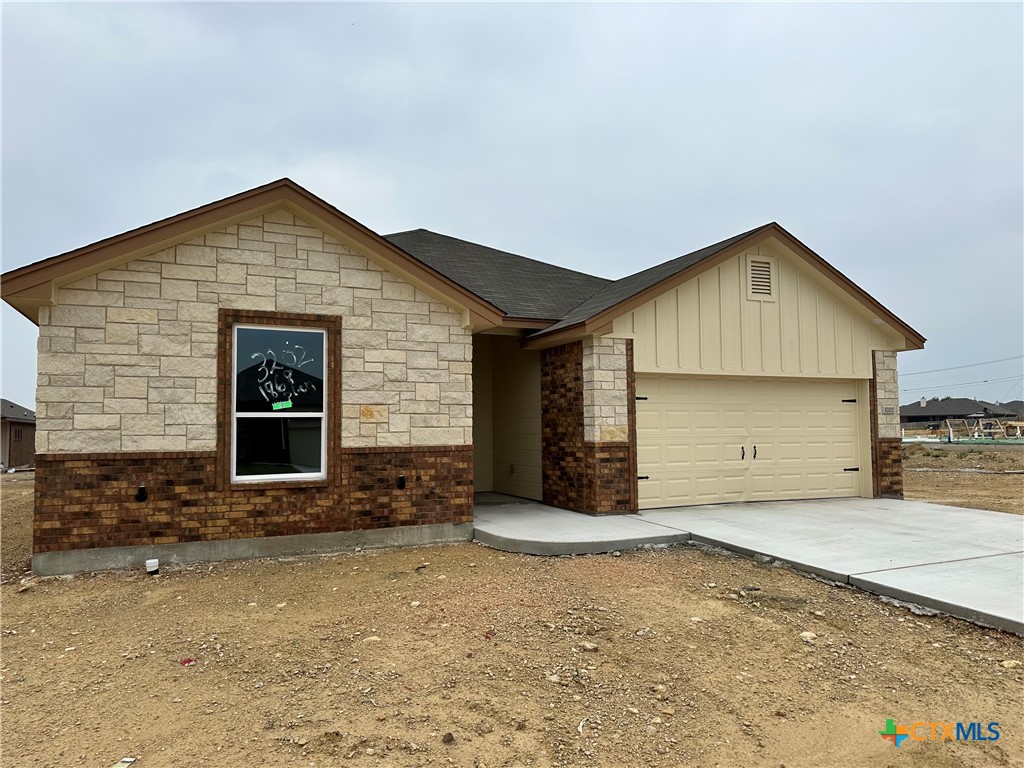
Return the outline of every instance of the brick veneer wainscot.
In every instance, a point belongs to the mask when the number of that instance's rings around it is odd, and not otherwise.
[[[165,544],[360,530],[415,525],[473,522],[472,446],[336,448],[328,450],[336,457],[337,472],[320,482],[225,484],[216,452],[151,452],[91,454],[38,454],[35,484],[36,504],[33,552],[38,553],[100,547]],[[147,501],[134,501],[138,485],[146,485]],[[405,475],[405,489],[398,489],[398,475]]]
[[[630,442],[587,442],[584,438],[584,382],[582,341],[542,350],[541,360],[543,500],[545,504],[595,514],[601,514],[636,511],[635,450]]]

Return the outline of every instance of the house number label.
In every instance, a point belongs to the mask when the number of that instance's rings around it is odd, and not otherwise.
[[[258,390],[265,401],[271,403],[274,411],[292,407],[292,398],[317,389],[313,382],[294,382],[294,371],[315,361],[311,358],[307,358],[305,348],[301,345],[286,342],[286,347],[280,351],[280,359],[284,364],[278,362],[279,355],[272,349],[268,349],[264,352],[256,352],[251,355],[251,359],[262,359],[258,369]]]
[[[881,411],[883,415],[892,415],[896,414],[896,406],[882,406]]]

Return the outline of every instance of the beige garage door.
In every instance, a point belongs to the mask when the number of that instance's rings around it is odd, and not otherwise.
[[[736,378],[637,375],[637,414],[638,476],[640,509],[723,502],[859,496],[860,442],[857,413],[858,382],[849,380]]]

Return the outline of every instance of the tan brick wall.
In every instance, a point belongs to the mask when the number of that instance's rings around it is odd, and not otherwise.
[[[56,305],[40,310],[36,451],[43,453],[214,450],[216,446],[216,362],[218,309],[246,309],[342,316],[342,440],[347,447],[461,445],[472,443],[471,337],[455,311],[326,234],[282,209],[220,230],[56,289]]]
[[[584,439],[588,442],[624,442],[629,442],[628,419],[629,407],[627,373],[627,341],[623,339],[590,337],[583,340],[583,399]]]

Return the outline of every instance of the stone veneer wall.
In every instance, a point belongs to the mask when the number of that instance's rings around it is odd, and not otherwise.
[[[628,442],[629,410],[627,379],[627,350],[628,340],[602,337],[589,337],[584,339],[582,351],[584,426],[584,439],[590,442]]]
[[[873,351],[873,377],[869,384],[869,398],[873,492],[875,496],[903,498],[903,479],[901,445],[902,434],[900,429],[896,351]]]
[[[55,305],[40,310],[38,397],[35,553],[87,548],[177,543],[472,521],[472,441],[471,338],[458,313],[328,235],[280,209],[57,288]],[[325,481],[230,484],[230,333],[234,322],[324,327],[328,333],[328,467]],[[146,501],[134,500],[139,485],[147,486]]]
[[[574,342],[542,351],[541,362],[543,502],[550,505],[596,514],[636,511],[635,450],[628,440],[630,434],[627,363],[627,345],[623,341],[621,351],[622,375],[609,377],[610,381],[620,380],[623,389],[605,404],[601,398],[588,398],[588,358],[600,361],[600,353],[594,355],[595,345],[584,342]],[[621,429],[622,440],[617,441],[588,441],[587,418],[618,419],[620,407],[624,424],[593,422],[594,433],[607,428]],[[619,370],[590,363],[589,383],[602,382],[601,378],[592,375],[593,371]],[[600,408],[615,409],[605,415],[601,413]],[[619,355],[614,353],[607,356],[617,359]],[[590,392],[601,391],[595,386]],[[602,344],[596,349],[607,349]]]
[[[55,305],[40,310],[36,451],[44,454],[89,452],[214,450],[216,438],[216,359],[219,309],[260,310],[342,316],[342,435],[348,447],[472,444],[471,337],[455,311],[289,212],[277,210],[58,288]]]

